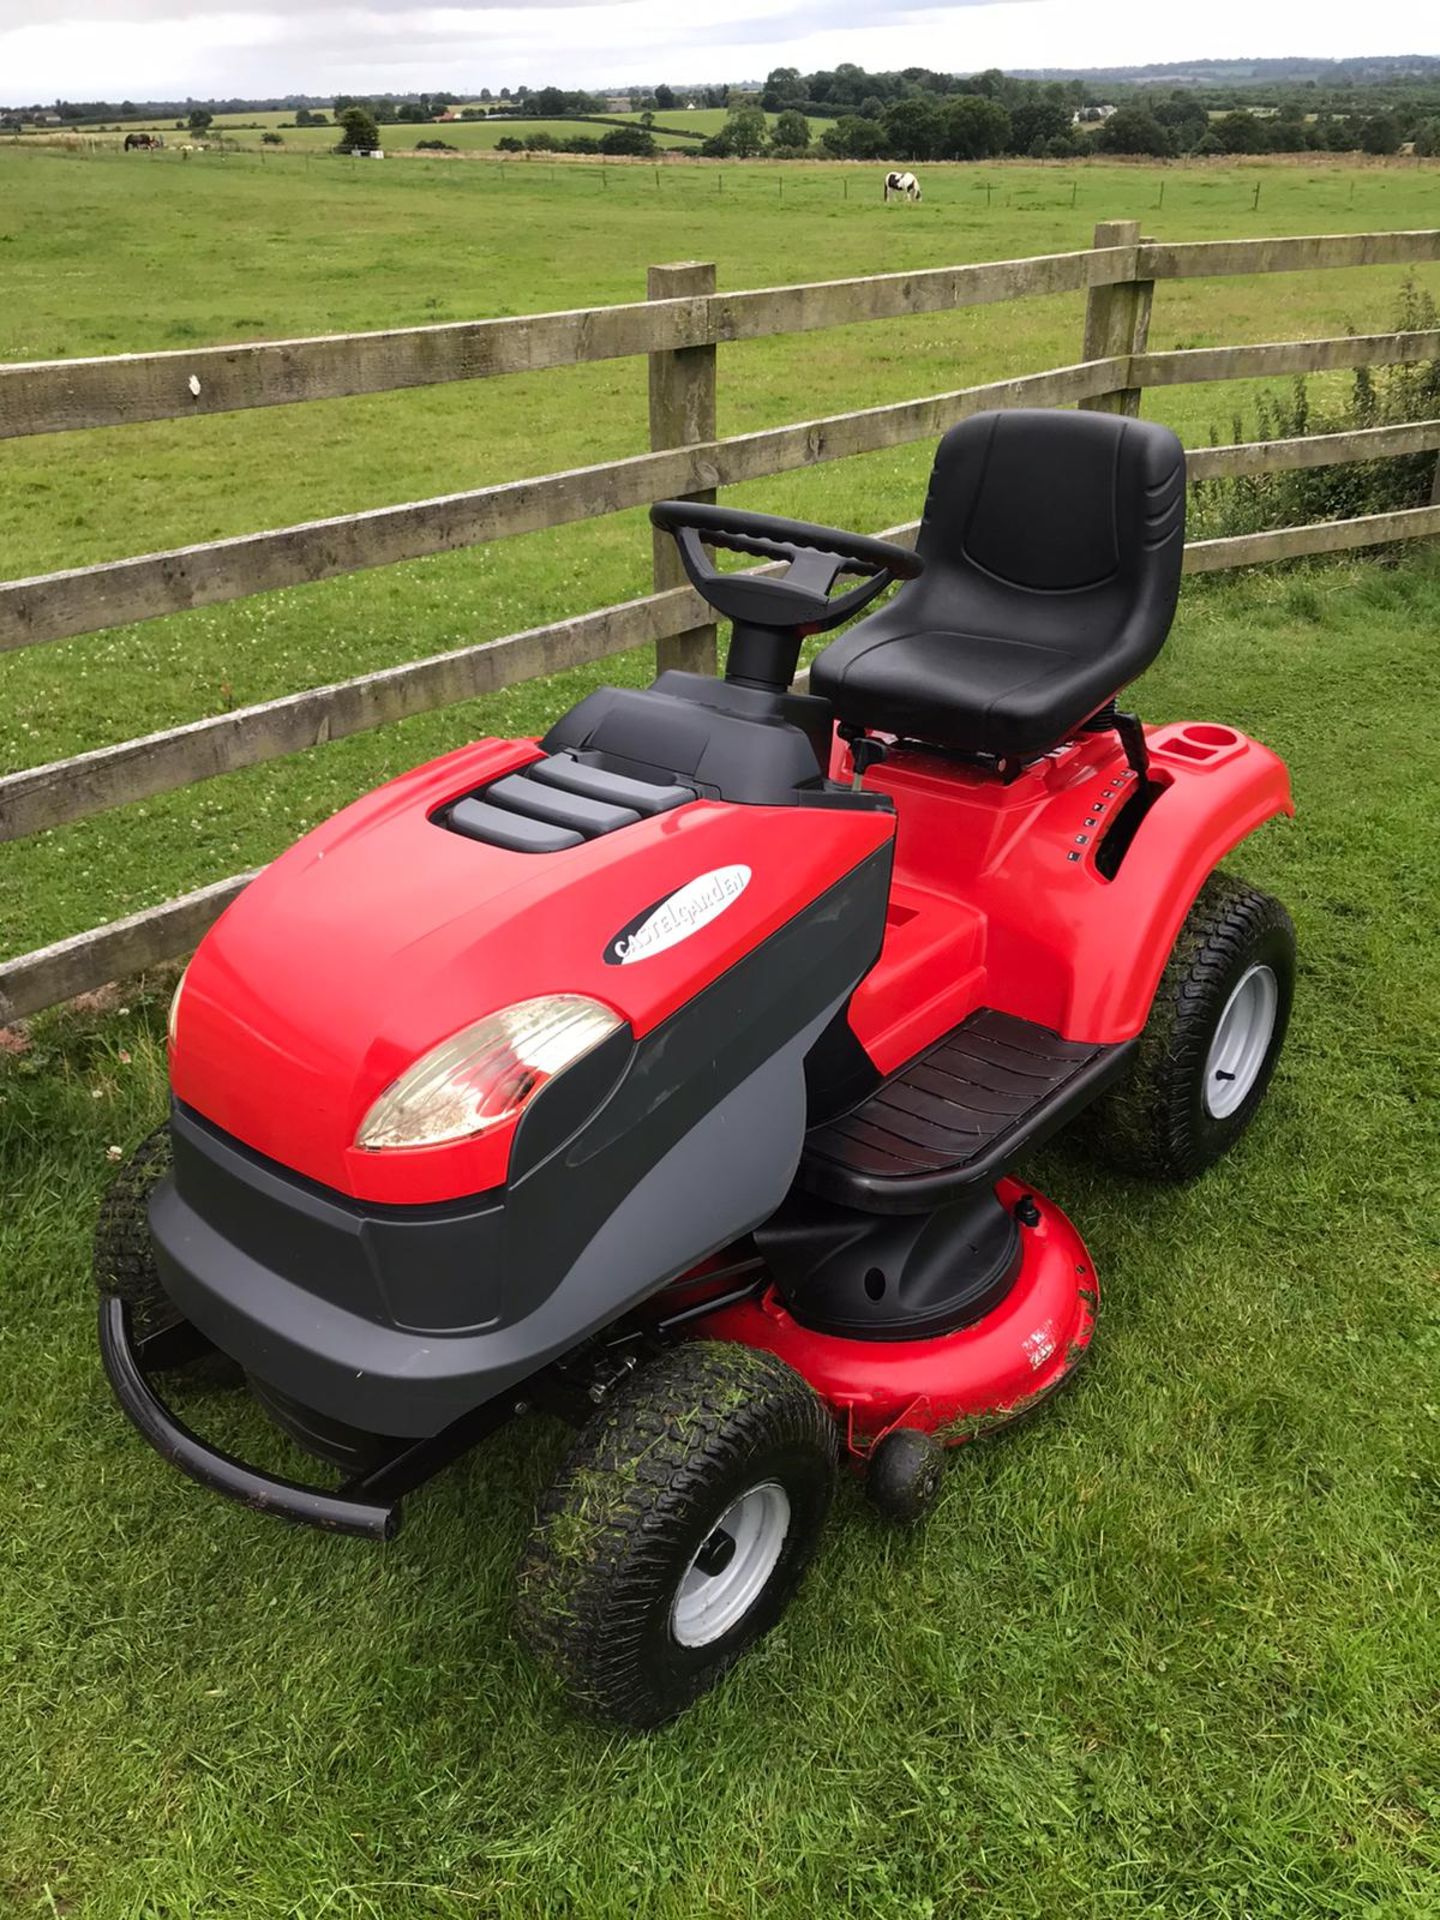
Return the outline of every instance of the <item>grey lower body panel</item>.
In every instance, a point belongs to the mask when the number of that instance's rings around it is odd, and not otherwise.
[[[590,1112],[541,1118],[542,1103],[566,1087],[563,1074],[537,1100],[514,1143],[511,1183],[503,1190],[436,1208],[367,1207],[288,1173],[182,1109],[174,1114],[175,1172],[151,1197],[151,1225],[162,1282],[177,1306],[216,1346],[286,1395],[352,1426],[398,1436],[429,1436],[572,1350],[699,1260],[768,1219],[792,1185],[805,1136],[805,1057],[878,953],[888,886],[889,847],[864,863],[634,1047]]]

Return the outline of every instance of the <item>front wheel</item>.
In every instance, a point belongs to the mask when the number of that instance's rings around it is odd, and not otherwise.
[[[101,1202],[92,1246],[92,1277],[100,1295],[119,1297],[128,1308],[131,1330],[142,1339],[181,1326],[183,1317],[164,1291],[155,1259],[149,1224],[149,1201],[154,1188],[171,1173],[173,1163],[169,1128],[163,1125],[144,1138],[118,1169]],[[243,1377],[234,1362],[216,1350],[176,1362],[193,1384],[215,1387],[239,1385]]]
[[[1103,1158],[1124,1170],[1160,1179],[1189,1180],[1204,1171],[1233,1145],[1251,1121],[1266,1092],[1285,1037],[1293,998],[1296,942],[1291,917],[1275,898],[1219,871],[1207,880],[1182,928],[1166,968],[1128,1076],[1098,1102],[1086,1118],[1086,1132]]]
[[[646,1728],[670,1719],[716,1683],[738,1657],[778,1620],[813,1556],[831,1499],[837,1451],[835,1424],[803,1379],[770,1354],[731,1343],[697,1341],[674,1348],[640,1369],[581,1431],[546,1497],[520,1575],[520,1625],[529,1643],[558,1677],[572,1702],[599,1718]]]

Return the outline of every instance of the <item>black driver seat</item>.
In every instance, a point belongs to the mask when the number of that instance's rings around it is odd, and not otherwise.
[[[828,698],[842,723],[1013,762],[1037,757],[1074,732],[1152,661],[1166,637],[1177,602],[1184,542],[1185,466],[1181,442],[1164,426],[1103,413],[1025,409],[978,414],[947,431],[937,451],[917,543],[925,573],[819,653],[812,666],[811,689]]]

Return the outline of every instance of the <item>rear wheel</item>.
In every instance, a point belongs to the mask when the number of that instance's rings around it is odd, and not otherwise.
[[[1130,1071],[1087,1115],[1086,1132],[1103,1158],[1125,1170],[1163,1179],[1187,1180],[1204,1171],[1235,1143],[1252,1119],[1267,1090],[1288,1026],[1295,975],[1295,934],[1288,912],[1271,896],[1225,873],[1211,874],[1183,926],[1160,983]]]
[[[583,1428],[542,1504],[539,1521],[520,1571],[519,1610],[521,1629],[578,1707],[619,1724],[650,1727],[675,1715],[711,1686],[780,1617],[815,1550],[832,1494],[837,1448],[834,1422],[803,1379],[771,1355],[735,1344],[697,1341],[679,1346],[640,1369]]]

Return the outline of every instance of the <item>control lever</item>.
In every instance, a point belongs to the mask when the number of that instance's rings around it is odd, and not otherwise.
[[[887,757],[888,749],[886,743],[871,736],[858,729],[841,728],[841,737],[845,739],[849,747],[852,761],[852,791],[861,792],[865,773],[873,765],[881,762]]]

